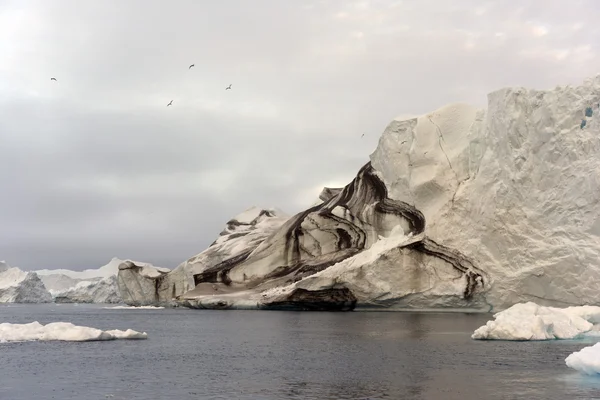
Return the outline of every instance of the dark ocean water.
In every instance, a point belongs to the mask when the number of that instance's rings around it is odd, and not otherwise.
[[[32,342],[0,344],[0,400],[61,399],[109,399],[228,399],[463,399],[573,399],[600,398],[600,377],[588,377],[566,367],[564,360],[568,354],[592,343],[583,341],[514,342],[473,341],[469,335],[492,316],[484,314],[398,313],[339,313],[252,311],[209,311],[178,309],[152,310],[108,310],[96,305],[53,305],[0,305],[0,322],[23,323],[37,321],[44,323],[61,321],[104,329],[132,329],[148,332],[149,340],[94,342]]]

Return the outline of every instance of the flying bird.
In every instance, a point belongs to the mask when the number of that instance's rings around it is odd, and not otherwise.
[[[188,69],[190,69],[195,66],[195,64],[191,64]]]
[[[232,85],[231,83],[228,87],[227,86],[225,90],[230,90],[232,86]]]
[[[167,107],[172,105],[173,101],[172,99],[167,105]]]
[[[51,80],[57,81],[57,79],[53,77],[52,76]]]
[[[363,133],[361,136],[361,138],[364,137],[365,134]]]

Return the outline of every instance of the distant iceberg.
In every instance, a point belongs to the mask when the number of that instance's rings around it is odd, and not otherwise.
[[[74,286],[62,291],[57,291],[49,290],[53,296],[56,303],[123,303],[117,287],[117,280],[115,274],[104,278],[93,281],[80,281]]]
[[[594,306],[580,306],[563,308],[545,307],[531,302],[517,304],[494,315],[495,320],[490,322],[474,331],[472,339],[498,340],[513,340],[517,341],[563,339],[571,339],[587,335],[596,335],[600,334],[594,325],[600,323],[600,307]]]
[[[52,301],[52,297],[38,276],[35,272],[26,272],[15,267],[11,267],[3,260],[0,264],[0,303],[46,303]]]
[[[99,268],[93,269],[88,269],[81,271],[77,271],[65,269],[43,269],[34,271],[43,279],[48,276],[57,275],[61,275],[77,281],[99,279],[106,278],[112,275],[116,275],[118,272],[118,266],[124,261],[115,257],[107,264]],[[49,289],[56,289],[53,287],[49,287]]]
[[[129,260],[122,260],[115,257],[108,264],[96,269],[88,269],[81,271],[76,271],[65,269],[46,269],[34,271],[39,275],[55,302],[60,303],[124,303],[117,284],[117,274],[119,269],[119,265]],[[135,263],[149,269],[154,268],[151,264],[136,261]]]
[[[147,339],[147,333],[128,329],[126,331],[118,330],[112,330],[104,331],[94,328],[82,326],[77,326],[71,323],[63,322],[56,322],[43,325],[36,321],[30,323],[22,324],[0,323],[0,343],[9,342],[32,341],[98,341],[122,339]]]

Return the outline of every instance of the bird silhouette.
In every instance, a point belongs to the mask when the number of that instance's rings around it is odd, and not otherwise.
[[[230,90],[232,86],[232,85],[231,83],[228,87],[227,86],[225,90]]]
[[[361,136],[361,138],[364,137],[365,134],[363,133]]]
[[[172,99],[167,105],[167,107],[172,105],[173,101]]]
[[[188,69],[190,69],[195,66],[195,64],[191,64]]]
[[[52,76],[51,80],[57,81],[57,79],[53,77]]]

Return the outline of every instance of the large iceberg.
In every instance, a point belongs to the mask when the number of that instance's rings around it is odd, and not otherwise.
[[[324,188],[319,203],[289,218],[267,210],[254,209],[230,221],[228,228],[208,249],[146,285],[148,289],[124,299],[128,304],[151,304],[174,300],[182,304],[202,308],[380,309],[469,309],[486,311],[504,309],[516,303],[533,301],[545,306],[565,306],[597,303],[600,280],[600,208],[596,202],[600,187],[600,133],[598,117],[600,105],[600,75],[577,86],[563,86],[544,91],[521,88],[502,89],[489,94],[487,110],[464,104],[452,104],[416,118],[392,121],[384,131],[374,152],[353,181],[343,188]],[[140,269],[120,269],[118,282],[133,287],[141,280]]]
[[[104,331],[95,328],[80,326],[65,322],[55,322],[44,325],[34,320],[34,322],[22,324],[0,323],[0,343],[7,342],[26,341],[100,341],[122,339],[147,339],[147,333],[135,331],[128,328],[126,331],[118,330],[110,330]]]
[[[563,308],[558,308],[541,306],[532,302],[516,304],[509,308],[493,315],[494,319],[476,330],[472,335],[472,339],[503,340],[518,340],[522,341],[533,340],[570,339],[580,337],[585,334],[599,335],[598,329],[594,329],[596,325],[600,323],[600,307],[594,306],[578,306]]]
[[[15,267],[11,267],[3,260],[0,264],[0,303],[44,303],[52,301],[52,297],[38,276],[35,272],[25,272]]]

